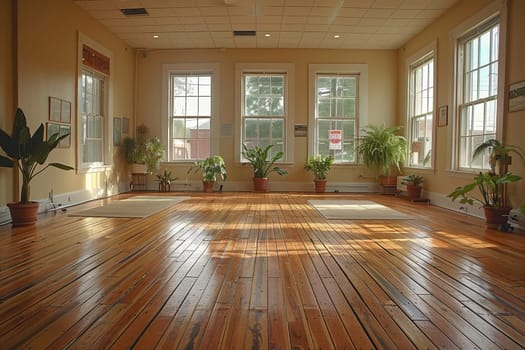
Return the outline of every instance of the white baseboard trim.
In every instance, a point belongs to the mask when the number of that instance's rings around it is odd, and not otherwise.
[[[101,192],[94,193],[90,191],[84,190],[59,194],[54,196],[52,202],[50,198],[37,200],[39,203],[39,214],[62,209],[96,199],[104,198],[113,195]],[[423,196],[431,200],[432,205],[437,206],[457,212],[481,218],[484,218],[483,209],[480,207],[454,202],[444,194],[424,191]],[[372,193],[380,191],[377,183],[356,183],[328,182],[326,192],[357,193]],[[287,182],[276,179],[270,179],[269,186],[269,192],[314,192],[314,187],[313,181],[309,182]],[[244,191],[253,191],[253,185],[252,181],[227,181],[216,185],[216,191],[219,190],[219,185],[223,186],[222,190],[231,192]],[[203,189],[201,181],[175,181],[171,186],[171,191],[176,191],[201,192]],[[4,225],[11,222],[9,210],[6,205],[0,207],[0,225]],[[126,192],[127,188],[119,188],[122,192]],[[149,186],[149,190],[158,190]]]
[[[457,212],[481,218],[484,218],[483,208],[479,207],[475,205],[473,206],[466,204],[462,204],[458,202],[453,202],[450,198],[443,194],[430,192],[425,191],[422,195],[423,196],[430,199],[432,204],[433,205],[437,206]]]

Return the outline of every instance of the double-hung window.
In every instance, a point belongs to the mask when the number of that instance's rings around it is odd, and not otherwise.
[[[458,92],[457,97],[458,115],[456,147],[457,168],[467,170],[474,170],[488,167],[487,159],[472,159],[473,152],[478,145],[489,139],[497,138],[498,115],[502,115],[498,109],[498,89],[498,76],[500,57],[499,49],[500,33],[499,17],[495,17],[479,25],[458,39],[457,46],[457,80]]]
[[[431,161],[433,138],[434,90],[434,53],[432,51],[409,66],[408,100],[408,111],[407,130],[410,148],[409,165],[413,167],[422,167],[427,168],[431,167]]]
[[[285,124],[286,108],[286,74],[277,72],[275,73],[263,73],[251,72],[243,74],[242,82],[242,141],[245,146],[249,148],[256,146],[264,148],[270,145],[274,145],[270,150],[270,157],[279,152],[285,152],[286,134]]]
[[[367,109],[368,99],[367,95],[368,85],[368,67],[364,64],[338,64],[334,65],[328,64],[313,64],[309,66],[310,100],[309,154],[315,156],[321,155],[333,157],[337,164],[357,164],[357,159],[355,150],[356,142],[359,136],[359,126],[367,124]]]
[[[80,104],[80,120],[81,138],[80,142],[81,154],[81,168],[85,168],[93,165],[98,166],[104,164],[104,144],[105,108],[104,104],[105,88],[105,79],[103,75],[91,70],[83,69],[81,74],[80,95],[81,99]]]
[[[189,74],[173,73],[170,76],[170,91],[172,92],[170,102],[170,135],[169,139],[170,147],[170,161],[179,161],[204,159],[210,156],[211,152],[211,127],[212,105],[212,73]]]
[[[315,127],[315,132],[314,151],[315,155],[333,156],[336,162],[345,163],[343,162],[352,163],[356,160],[354,151],[357,134],[358,106],[358,93],[359,75],[352,74],[346,75],[317,74],[316,80]]]
[[[77,135],[77,167],[80,172],[98,171],[112,162],[110,154],[110,139],[108,135],[111,135],[110,120],[112,109],[109,98],[111,85],[111,68],[112,56],[111,52],[79,32],[79,46],[78,84]]]

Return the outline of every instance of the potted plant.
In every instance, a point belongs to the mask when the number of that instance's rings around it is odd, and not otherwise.
[[[69,133],[60,136],[57,134],[50,135],[46,141],[44,138],[44,126],[42,122],[33,135],[31,136],[29,128],[27,126],[26,118],[22,110],[19,107],[16,112],[11,135],[0,129],[0,146],[7,156],[0,155],[0,166],[5,167],[12,167],[16,166],[22,176],[22,183],[19,203],[7,203],[10,210],[13,226],[20,226],[31,225],[36,222],[39,203],[30,201],[30,183],[32,179],[49,167],[55,167],[64,170],[72,170],[72,167],[59,163],[50,163],[39,169],[39,165],[43,165],[46,161],[51,151],[57,147],[60,141],[69,135]]]
[[[359,142],[356,149],[358,154],[365,165],[373,170],[376,176],[380,178],[380,183],[384,186],[395,186],[397,180],[395,176],[391,176],[391,170],[395,167],[399,173],[400,169],[400,163],[405,160],[407,149],[407,142],[404,137],[396,134],[401,128],[400,126],[390,127],[369,125],[365,130],[365,135],[359,138]]]
[[[403,178],[402,183],[406,185],[407,189],[407,197],[412,200],[420,198],[422,189],[422,183],[424,182],[424,178],[420,175],[416,174],[411,174]]]
[[[162,174],[158,174],[156,175],[157,181],[159,184],[159,192],[168,192],[171,190],[170,186],[172,181],[173,182],[178,178],[172,176],[172,172],[166,168],[165,168]]]
[[[479,203],[483,206],[487,224],[490,226],[495,226],[506,223],[511,208],[506,204],[505,190],[506,184],[518,181],[522,178],[509,172],[500,175],[490,172],[481,172],[475,177],[473,182],[463,186],[458,187],[448,195],[453,201],[460,198],[460,203],[473,205],[475,201]],[[472,193],[477,187],[479,195]]]
[[[267,145],[264,149],[259,146],[255,146],[254,148],[249,148],[243,144],[243,150],[242,155],[252,166],[254,174],[253,180],[254,184],[254,190],[264,192],[268,191],[268,177],[271,172],[276,172],[281,176],[288,175],[287,171],[277,166],[274,166],[275,162],[283,158],[284,154],[281,150],[271,157],[270,156],[270,149],[275,145]]]
[[[326,178],[329,171],[335,159],[331,156],[317,155],[319,156],[310,156],[307,161],[304,167],[305,170],[314,172],[314,177],[315,189],[316,193],[324,193],[326,190]]]
[[[525,165],[525,152],[517,146],[503,144],[499,141],[495,139],[490,139],[477,146],[473,153],[473,159],[478,158],[486,152],[490,153],[488,161],[492,173],[499,174],[506,173],[511,162],[511,158],[510,153],[514,153],[521,159],[522,165]]]
[[[160,161],[163,157],[164,153],[162,143],[158,137],[152,137],[146,142],[144,150],[144,157],[143,159],[146,166],[146,172],[149,174],[153,174],[159,167]]]
[[[223,158],[220,156],[216,155],[207,158],[203,160],[196,161],[193,167],[189,169],[188,173],[194,169],[194,172],[202,171],[202,177],[203,187],[205,192],[209,193],[213,192],[214,185],[218,180],[222,181],[226,180],[227,176],[227,170]]]

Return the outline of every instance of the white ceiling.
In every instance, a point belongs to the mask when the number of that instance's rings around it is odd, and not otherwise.
[[[458,0],[72,0],[132,47],[148,49],[193,48],[323,48],[394,49],[398,48],[432,22]],[[120,12],[120,8],[141,8],[146,8],[150,15],[144,16],[126,17]],[[255,37],[234,37],[233,30],[257,30]],[[340,37],[334,38],[337,33]]]

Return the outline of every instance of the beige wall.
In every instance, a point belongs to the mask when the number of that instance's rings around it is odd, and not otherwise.
[[[17,74],[18,92],[18,105],[22,108],[28,119],[29,126],[32,132],[42,123],[48,121],[48,97],[53,96],[72,102],[72,134],[76,133],[77,87],[77,67],[78,63],[77,46],[78,31],[82,33],[112,52],[114,61],[112,74],[113,86],[111,86],[113,111],[109,117],[115,116],[132,118],[134,113],[134,85],[135,53],[122,42],[77,6],[68,0],[37,1],[18,0],[18,70]],[[31,199],[46,199],[51,188],[55,194],[83,191],[89,191],[94,194],[102,194],[106,183],[106,176],[111,176],[111,171],[88,174],[78,174],[74,171],[66,172],[54,168],[46,170],[45,174],[34,179],[31,188]],[[72,137],[72,147],[67,149],[56,149],[51,155],[48,161],[58,161],[74,166],[76,161],[75,137]],[[12,199],[3,195],[0,199],[3,203]],[[1,99],[7,99],[9,94],[2,93]],[[7,22],[2,20],[2,27]],[[116,179],[112,176],[110,182]]]
[[[425,189],[442,197],[447,195],[457,186],[470,182],[472,176],[449,171],[451,155],[452,125],[451,115],[453,80],[453,56],[454,45],[451,34],[457,27],[490,4],[492,0],[461,0],[451,9],[431,25],[398,50],[399,55],[398,114],[399,122],[403,122],[406,115],[407,65],[407,60],[417,52],[437,40],[437,102],[435,106],[449,105],[449,123],[447,127],[436,128],[435,153],[436,162],[434,171],[415,171],[422,174],[425,178]],[[525,13],[525,1],[519,0],[509,0],[508,14],[507,55],[507,63],[506,90],[510,83],[525,80],[525,70],[523,66],[525,46],[523,42],[523,35],[525,28],[521,14]],[[504,116],[504,132],[503,141],[507,144],[517,145],[525,149],[525,111],[508,113],[506,106]],[[520,183],[511,185],[512,196],[511,201],[515,206],[525,201],[525,180]],[[523,169],[517,160],[511,169],[512,172],[524,175]],[[414,170],[406,168],[406,173]]]
[[[14,52],[13,46],[14,24],[14,6],[11,0],[0,1],[0,128],[10,133],[14,111],[14,72],[13,60]],[[11,200],[13,195],[13,170],[8,168],[0,168],[0,203],[5,203]]]
[[[139,54],[137,60],[137,123],[144,123],[149,126],[153,135],[161,136],[162,100],[162,64],[169,64],[203,62],[220,64],[220,123],[234,123],[235,107],[234,83],[235,63],[272,62],[284,62],[293,64],[295,78],[293,82],[294,96],[293,117],[288,121],[294,124],[306,124],[308,120],[308,64],[332,63],[337,64],[364,63],[368,64],[369,79],[368,97],[369,101],[368,112],[369,123],[393,125],[396,111],[397,61],[397,51],[379,50],[372,51],[358,50],[275,49],[227,49],[223,50],[176,50],[164,51],[158,50]],[[291,174],[283,178],[272,174],[273,181],[298,182],[310,182],[313,176],[302,169],[307,157],[307,138],[296,138],[292,137],[294,152],[294,164],[286,168]],[[229,181],[249,181],[252,177],[250,168],[236,165],[234,157],[234,139],[230,137],[220,137],[220,153],[225,159],[229,172]],[[341,166],[332,170],[329,175],[329,181],[344,182],[358,182],[374,180],[358,178],[360,174],[369,172],[360,166]],[[183,179],[188,165],[175,167],[175,175]]]

